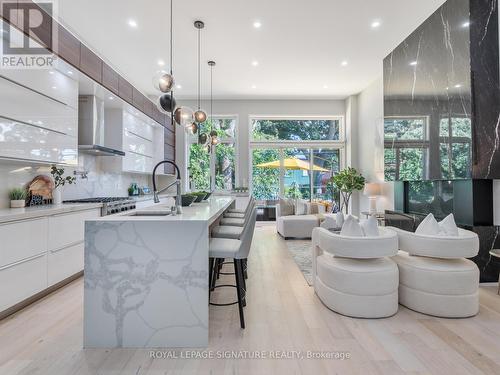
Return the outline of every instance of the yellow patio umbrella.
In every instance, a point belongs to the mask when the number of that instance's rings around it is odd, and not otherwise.
[[[283,165],[285,169],[296,170],[310,170],[310,163],[300,159],[294,158],[287,158],[283,160]],[[280,160],[258,164],[257,167],[268,168],[280,168]],[[313,171],[329,172],[329,170],[318,166],[313,164]]]

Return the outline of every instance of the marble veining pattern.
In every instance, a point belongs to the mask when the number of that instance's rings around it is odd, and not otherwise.
[[[87,222],[85,245],[85,347],[165,347],[204,346],[208,344],[208,230],[205,222],[189,222],[189,232],[183,222],[107,222]]]

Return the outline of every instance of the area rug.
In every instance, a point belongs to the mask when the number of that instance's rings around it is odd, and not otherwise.
[[[313,286],[312,271],[312,242],[309,240],[287,240],[286,243],[288,250],[292,255],[295,262],[299,268],[309,286]]]

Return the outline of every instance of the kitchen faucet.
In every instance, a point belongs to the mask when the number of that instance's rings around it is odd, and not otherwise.
[[[176,210],[177,214],[182,213],[182,209],[181,186],[181,180],[180,171],[177,165],[173,162],[169,160],[163,160],[156,165],[153,170],[153,174],[152,178],[153,182],[153,187],[154,203],[159,203],[160,201],[158,195],[164,191],[175,185],[177,189],[176,194]],[[157,190],[156,183],[156,171],[159,166],[166,163],[170,164],[175,167],[176,171],[176,180],[172,183],[165,187],[160,190]]]

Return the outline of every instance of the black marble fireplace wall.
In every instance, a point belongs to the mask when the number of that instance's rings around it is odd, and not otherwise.
[[[383,63],[384,89],[385,179],[395,181],[395,211],[386,214],[386,223],[414,231],[422,218],[431,212],[439,219],[453,212],[458,225],[478,233],[480,240],[480,253],[474,260],[480,268],[482,281],[497,281],[500,265],[489,256],[489,250],[500,246],[499,227],[493,224],[493,179],[500,179],[500,104],[498,0],[448,0],[385,58]]]

